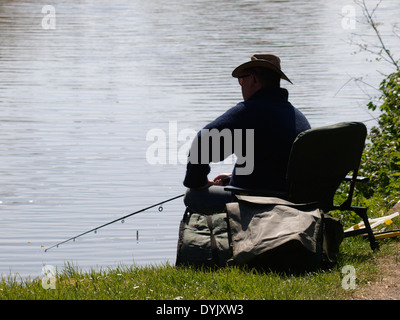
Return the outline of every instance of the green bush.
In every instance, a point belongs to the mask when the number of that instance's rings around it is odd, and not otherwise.
[[[381,100],[382,104],[379,108],[381,113],[378,119],[378,126],[373,127],[368,135],[367,142],[360,169],[360,174],[370,177],[370,182],[364,186],[360,187],[361,194],[368,199],[372,197],[379,197],[389,206],[398,200],[400,187],[400,71],[391,74],[381,82],[380,89],[382,93]],[[371,102],[367,105],[370,110],[376,110],[377,106]]]

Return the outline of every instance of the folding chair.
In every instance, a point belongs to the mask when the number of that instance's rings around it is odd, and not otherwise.
[[[295,203],[314,203],[326,213],[333,210],[348,211],[353,211],[361,217],[365,225],[365,229],[345,234],[346,237],[367,232],[372,250],[377,250],[379,246],[371,229],[367,214],[367,207],[352,206],[353,195],[356,182],[366,182],[368,178],[358,176],[358,171],[367,133],[365,125],[359,122],[343,122],[337,124],[308,130],[299,134],[293,144],[288,164],[287,179],[288,192],[277,192],[273,190],[255,190],[240,188],[226,185],[225,189],[238,194],[279,197]],[[340,205],[334,205],[333,201],[335,193],[342,181],[350,181],[350,187],[347,199]]]

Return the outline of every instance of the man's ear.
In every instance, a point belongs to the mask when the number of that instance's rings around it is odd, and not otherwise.
[[[250,74],[251,82],[251,86],[255,86],[253,85],[257,84],[258,80],[255,76],[254,74]]]
[[[251,75],[252,81],[251,86],[254,87],[259,87],[261,84],[259,80],[256,75],[252,74]]]

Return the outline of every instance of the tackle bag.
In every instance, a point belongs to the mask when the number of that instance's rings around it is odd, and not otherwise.
[[[176,265],[213,266],[223,266],[230,265],[245,266],[281,272],[299,273],[325,268],[334,265],[339,251],[339,246],[343,239],[343,228],[338,220],[323,212],[312,204],[296,204],[277,198],[269,197],[237,196],[237,202],[227,203],[225,212],[212,215],[205,215],[197,213],[192,213],[187,209],[181,222],[179,235]]]
[[[225,266],[228,260],[232,257],[231,246],[231,241],[228,220],[226,212],[209,215],[190,212],[187,208],[180,224],[178,243],[176,265],[190,265],[198,267],[205,266],[209,267],[220,266]]]
[[[239,202],[227,203],[232,240],[232,259],[235,265],[246,265],[253,267],[293,273],[311,271],[332,266],[336,262],[336,258],[339,251],[339,246],[343,239],[343,228],[339,221],[324,213],[313,204],[296,204],[277,198],[269,197],[237,196]]]

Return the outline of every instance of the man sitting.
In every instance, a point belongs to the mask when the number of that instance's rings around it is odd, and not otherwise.
[[[213,213],[223,211],[226,203],[232,201],[232,193],[224,190],[223,185],[229,184],[233,186],[245,188],[286,191],[286,175],[288,160],[292,145],[298,134],[310,128],[310,124],[304,115],[288,101],[288,91],[280,86],[280,78],[292,83],[287,76],[281,70],[279,57],[267,54],[256,54],[251,57],[251,61],[242,64],[233,71],[232,76],[238,78],[244,101],[239,103],[203,128],[196,136],[191,146],[184,183],[188,189],[185,195],[184,202],[192,211],[202,213]],[[232,173],[219,175],[212,180],[207,177],[210,172],[210,163],[221,161],[233,153],[238,157]],[[214,145],[210,144],[211,139]]]

